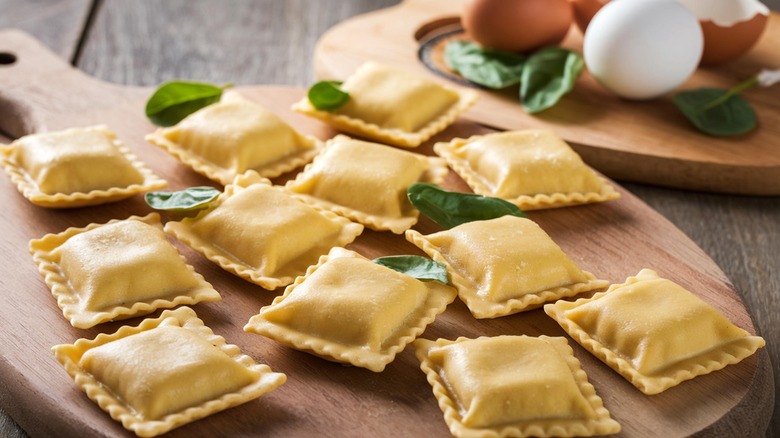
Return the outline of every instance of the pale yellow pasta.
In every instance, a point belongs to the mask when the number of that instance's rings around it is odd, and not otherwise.
[[[566,340],[560,337],[498,336],[473,339],[462,338],[452,341],[441,339],[434,342],[422,339],[415,341],[414,345],[422,369],[427,375],[451,432],[458,437],[538,436],[590,436],[616,433],[620,431],[620,425],[613,420],[581,368]]]
[[[451,229],[424,236],[415,230],[407,231],[406,238],[419,247],[435,260],[442,262],[447,266],[460,297],[467,305],[476,318],[492,318],[536,308],[545,302],[608,286],[606,281],[598,280],[591,274],[580,269],[538,225],[529,219],[506,215],[495,219],[465,223]]]
[[[366,62],[339,87],[350,95],[345,105],[331,111],[317,110],[306,97],[292,107],[295,110],[323,120],[346,132],[401,147],[416,147],[429,138],[447,127],[476,100],[478,95],[470,90],[454,89],[418,74],[372,62]]]
[[[146,137],[148,141],[165,149],[196,171],[223,185],[229,184],[236,176],[248,170],[256,170],[262,177],[273,178],[311,161],[321,143],[315,138],[298,132],[276,115],[258,104],[246,99],[235,93],[227,93],[220,102],[204,107],[185,118],[175,126],[160,129]]]
[[[68,320],[76,328],[88,328],[103,322],[147,314],[161,308],[168,308],[183,304],[195,304],[202,301],[217,301],[222,297],[190,266],[167,239],[158,214],[154,213],[144,217],[131,217],[125,220],[115,220],[105,224],[92,224],[84,228],[71,228],[59,234],[51,234],[30,242],[30,249],[42,275]]]
[[[286,187],[293,192],[307,196],[316,204],[377,230],[389,230],[395,233],[400,233],[417,223],[419,212],[411,204],[406,195],[408,187],[418,182],[441,183],[448,171],[443,160],[392,148],[380,144],[352,139],[345,136],[338,136],[328,142],[322,152],[294,180],[287,183]]]
[[[116,135],[103,125],[84,128],[74,128],[61,131],[27,135],[6,146],[0,146],[0,162],[23,195],[33,203],[44,207],[59,208],[79,207],[117,201],[142,192],[164,187],[168,184],[155,175],[118,140]]]
[[[529,210],[605,201],[618,198],[619,194],[605,179],[588,167],[576,153],[558,136],[551,130],[531,130],[502,132],[476,136],[466,139],[455,139],[446,143],[437,143],[434,148],[467,183],[475,193],[505,199],[517,205],[523,210]]]
[[[331,252],[286,290],[284,294],[251,318],[244,330],[270,337],[280,342],[331,360],[348,363],[378,372],[382,371],[408,343],[415,339],[455,297],[457,293],[450,287],[434,281],[424,282],[375,263],[353,252],[335,247]]]
[[[212,414],[252,400],[274,389],[285,382],[287,376],[272,371],[267,365],[258,364],[205,326],[190,308],[183,307],[173,311],[165,311],[157,319],[146,319],[137,327],[124,326],[112,334],[101,334],[93,340],[79,339],[73,344],[52,347],[56,358],[83,391],[115,420],[140,437],[153,437]]]
[[[763,339],[735,326],[711,306],[676,283],[660,277],[652,270],[644,269],[635,277],[630,277],[625,283],[613,285],[605,292],[574,302],[561,301],[545,306],[545,312],[556,320],[574,339],[645,393],[656,394],[682,382],[738,362],[750,355],[765,344]]]
[[[294,197],[282,188],[273,186],[250,170],[245,176],[240,176],[204,211],[195,217],[166,223],[165,231],[183,241],[228,271],[270,290],[292,283],[295,277],[302,274],[332,247],[345,245],[353,241],[362,232],[363,227],[333,213],[308,204]]]

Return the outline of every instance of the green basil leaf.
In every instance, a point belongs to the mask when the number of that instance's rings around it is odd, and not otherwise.
[[[554,106],[559,100],[573,89],[577,79],[584,69],[584,61],[578,53],[557,47],[549,47],[538,50],[527,59],[521,78],[520,97],[523,106],[528,113],[536,113]]]
[[[472,194],[448,191],[430,183],[416,183],[408,188],[407,195],[413,205],[422,213],[444,228],[448,229],[467,222],[497,218],[506,215],[511,215],[521,217],[527,217],[517,206],[503,199]]]
[[[442,264],[426,257],[410,255],[402,255],[400,256],[387,256],[374,259],[373,262],[413,277],[423,281],[429,280],[438,281],[446,285],[449,284],[448,280],[446,267]]]
[[[219,101],[224,89],[230,87],[231,84],[221,87],[206,83],[179,81],[173,81],[161,85],[148,100],[145,109],[146,115],[153,124],[160,126],[173,126],[190,114],[202,108]]]
[[[727,90],[714,88],[699,88],[678,93],[674,98],[674,102],[686,117],[702,132],[715,136],[729,136],[742,134],[754,129],[757,123],[756,115],[750,104],[743,98],[737,94],[731,93]]]
[[[485,49],[472,42],[455,40],[445,46],[444,58],[448,67],[457,72],[462,76],[472,82],[493,89],[500,89],[519,83],[526,57],[518,54]]]
[[[335,81],[322,81],[313,85],[308,91],[307,95],[308,99],[316,109],[324,111],[331,111],[337,109],[345,104],[349,99],[349,94],[340,89],[341,82]]]
[[[145,200],[149,206],[155,209],[173,211],[182,211],[193,210],[205,207],[222,192],[212,187],[192,187],[184,190],[175,192],[159,191],[147,192],[145,195]]]

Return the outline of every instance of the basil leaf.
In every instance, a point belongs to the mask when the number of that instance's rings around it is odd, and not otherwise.
[[[757,123],[756,115],[752,107],[744,98],[728,90],[713,88],[700,88],[693,90],[683,91],[674,96],[674,101],[677,106],[693,125],[701,131],[714,136],[729,136],[742,134],[754,129]]]
[[[232,84],[221,87],[206,83],[179,81],[173,81],[161,85],[147,101],[145,112],[150,121],[158,126],[173,126],[190,114],[202,108],[219,101],[224,89],[230,87]]]
[[[415,183],[407,189],[407,195],[413,205],[422,213],[444,228],[448,229],[467,222],[497,218],[506,215],[511,215],[521,217],[527,217],[517,206],[503,199],[472,194],[448,191],[430,183]]]
[[[444,58],[448,67],[457,72],[462,76],[470,81],[492,89],[500,89],[519,83],[526,57],[513,53],[485,49],[472,42],[462,41],[452,41],[445,47]]]
[[[148,205],[155,209],[161,210],[178,211],[194,210],[204,207],[219,195],[222,192],[212,187],[192,187],[184,190],[175,192],[159,191],[147,192],[144,198]]]
[[[584,61],[578,53],[557,47],[546,47],[532,54],[528,59],[523,70],[521,79],[520,98],[523,106],[528,113],[536,113],[554,106],[561,98],[572,90],[577,79],[584,69]]]
[[[373,260],[374,263],[381,265],[423,281],[430,280],[438,281],[446,285],[449,284],[448,280],[446,267],[442,264],[431,259],[425,257],[410,255],[402,255],[400,256],[390,256],[380,257]]]
[[[307,95],[308,99],[316,109],[324,111],[331,111],[337,109],[345,104],[349,99],[349,94],[339,88],[342,83],[337,81],[322,81],[313,85],[308,91]]]

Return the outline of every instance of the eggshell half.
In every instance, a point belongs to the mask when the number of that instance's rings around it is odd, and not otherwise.
[[[701,64],[706,65],[716,65],[730,61],[748,52],[759,39],[768,24],[769,10],[764,4],[757,0],[678,0],[695,13],[700,21],[704,37],[704,47]]]

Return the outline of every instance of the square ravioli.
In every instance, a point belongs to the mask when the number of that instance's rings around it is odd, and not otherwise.
[[[465,223],[450,229],[425,236],[415,230],[408,230],[405,237],[435,260],[446,265],[459,295],[476,318],[494,318],[536,308],[547,302],[606,287],[609,282],[596,279],[594,275],[579,268],[539,226],[529,219],[513,216],[503,216],[495,219]]]
[[[619,198],[619,193],[603,178],[586,165],[579,156],[554,132],[547,130],[527,130],[503,132],[476,136],[465,139],[455,139],[447,143],[437,143],[434,147],[435,152],[446,160],[450,166],[462,177],[475,193],[485,196],[498,197],[513,203],[523,210],[530,210],[606,201]]]
[[[422,369],[432,387],[451,433],[456,437],[557,436],[589,436],[619,433],[622,428],[610,416],[572,351],[565,338],[543,336],[537,337],[504,335],[495,337],[462,338],[452,341],[441,339],[434,341],[419,339],[413,344]]]
[[[318,259],[332,248],[349,244],[363,231],[363,226],[297,198],[283,188],[274,185],[251,170],[226,187],[224,192],[203,211],[193,218],[186,218],[178,222],[172,221],[165,224],[165,231],[190,246],[227,271],[269,290],[288,285],[299,275],[303,275],[309,266],[317,263]]]
[[[306,97],[293,106],[294,110],[320,119],[345,132],[401,147],[416,147],[454,122],[456,118],[473,104],[477,98],[477,94],[471,90],[451,88],[417,74],[371,62],[366,62],[339,87],[350,95],[345,105],[332,111],[317,110]]]
[[[158,309],[220,300],[222,296],[189,265],[163,233],[159,215],[153,213],[143,217],[133,216],[125,220],[113,220],[105,224],[91,224],[84,228],[70,228],[59,234],[50,234],[30,242],[30,250],[41,274],[67,319],[74,327],[85,329],[104,322],[148,314]]]
[[[225,339],[215,334],[187,306],[171,311],[164,311],[159,318],[145,320],[137,327],[124,326],[111,335],[101,334],[92,340],[80,339],[73,344],[53,346],[52,350],[56,358],[83,391],[115,420],[140,437],[152,437],[218,412],[253,400],[283,384],[286,380],[285,374],[274,372],[267,365],[255,363],[252,358],[241,353],[239,347],[226,343]]]
[[[443,160],[397,149],[376,143],[361,141],[340,135],[328,141],[320,154],[293,180],[288,182],[286,186],[290,191],[304,195],[316,204],[361,223],[375,230],[388,230],[399,235],[418,221],[419,211],[412,206],[407,196],[408,187],[418,182],[441,183],[449,172]]]
[[[132,154],[130,150],[106,126],[93,126],[84,128],[72,128],[61,131],[29,135],[18,139],[7,146],[0,145],[0,162],[22,195],[35,205],[51,208],[69,208],[100,204],[117,201],[139,193],[165,187],[168,183],[157,176]]]
[[[456,298],[456,292],[451,287],[435,281],[423,281],[375,263],[354,252],[341,248],[334,249],[287,288],[284,293],[250,319],[244,330],[266,336],[297,349],[309,352],[329,360],[346,363],[380,372],[442,312]]]
[[[625,283],[612,285],[606,292],[598,293],[591,298],[578,300],[574,302],[560,301],[545,306],[544,311],[557,321],[571,337],[646,394],[657,394],[686,380],[721,369],[730,364],[737,363],[765,345],[763,338],[755,336],[736,326],[714,308],[678,284],[660,277],[653,270],[643,269],[634,277],[629,277]]]
[[[188,116],[173,127],[159,129],[146,137],[147,141],[163,148],[197,172],[220,184],[227,185],[238,175],[248,170],[256,170],[262,177],[273,178],[308,163],[313,157],[322,143],[315,137],[299,133],[280,118],[260,105],[246,99],[235,93],[227,93],[221,101],[203,108]]]

